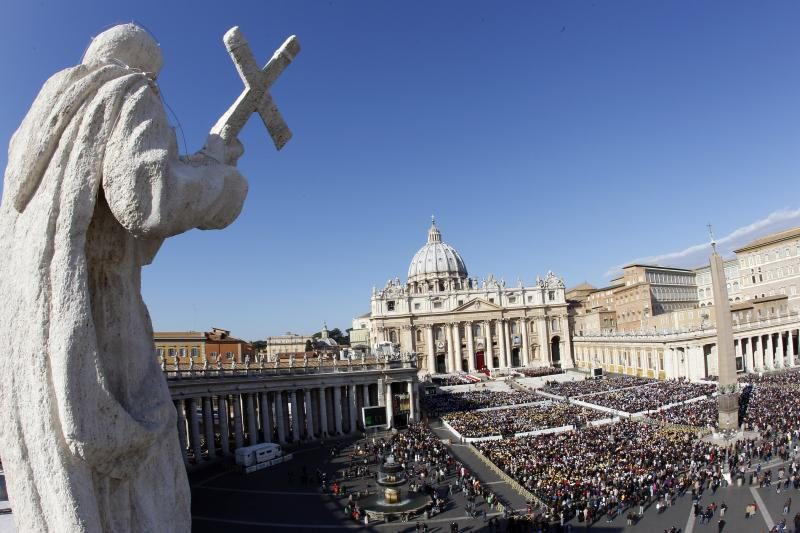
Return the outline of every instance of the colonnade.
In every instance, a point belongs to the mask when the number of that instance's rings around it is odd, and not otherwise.
[[[370,383],[360,382],[294,387],[277,390],[272,388],[247,392],[230,392],[230,387],[220,387],[220,392],[172,398],[177,412],[178,436],[184,460],[187,464],[195,464],[231,454],[237,448],[264,442],[290,444],[350,434],[357,434],[364,430],[361,415],[361,407],[380,405],[385,406],[390,428],[395,414],[392,399],[395,394],[408,394],[410,407],[409,420],[418,420],[419,402],[415,379],[408,381],[393,381],[388,379]]]
[[[758,372],[798,366],[798,337],[800,330],[796,329],[788,329],[776,332],[760,333],[734,338],[734,348],[737,358],[741,358],[742,364],[746,372]]]

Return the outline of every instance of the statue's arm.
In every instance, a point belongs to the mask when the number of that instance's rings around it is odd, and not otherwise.
[[[153,238],[164,238],[181,233],[193,228],[216,229],[229,225],[240,213],[247,191],[247,182],[234,166],[225,164],[202,154],[179,158],[174,132],[167,120],[160,100],[148,84],[142,82],[125,100],[108,144],[103,165],[103,188],[108,205],[116,218],[128,231],[137,236]]]

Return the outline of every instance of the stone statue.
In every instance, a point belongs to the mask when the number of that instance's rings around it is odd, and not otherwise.
[[[179,157],[176,137],[164,111],[156,79],[163,62],[159,45],[145,30],[131,23],[113,27],[93,39],[80,64],[54,74],[44,85],[10,142],[0,215],[0,239],[7,251],[0,267],[0,290],[5,298],[0,323],[18,339],[0,365],[0,410],[5,418],[0,428],[0,449],[18,531],[190,532],[189,488],[176,433],[176,412],[155,357],[151,322],[140,292],[140,269],[151,262],[165,239],[194,228],[220,230],[238,217],[249,187],[235,165],[243,150],[228,126],[264,109],[236,107],[236,117],[224,115],[202,151]]]
[[[291,354],[289,360],[289,364],[292,369],[295,365],[295,355],[293,354]]]
[[[160,357],[160,361],[162,372],[165,372],[166,370],[166,360],[164,356],[162,354]]]
[[[303,366],[307,368],[308,366],[308,355],[306,352],[304,355]]]

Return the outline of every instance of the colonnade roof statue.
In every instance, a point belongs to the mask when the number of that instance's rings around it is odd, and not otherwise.
[[[151,321],[140,294],[140,268],[152,261],[164,239],[193,228],[220,229],[236,220],[249,188],[235,165],[243,150],[235,137],[237,124],[265,106],[268,83],[253,83],[262,100],[240,97],[199,153],[179,157],[175,135],[166,117],[155,81],[163,62],[159,45],[145,30],[131,23],[109,29],[94,39],[80,64],[54,74],[44,85],[10,142],[0,217],[0,240],[8,252],[0,267],[0,292],[6,300],[0,310],[0,325],[16,337],[0,365],[0,411],[5,415],[0,430],[0,449],[17,528],[21,531],[99,531],[190,531],[189,489],[176,434],[176,413],[154,353]]]

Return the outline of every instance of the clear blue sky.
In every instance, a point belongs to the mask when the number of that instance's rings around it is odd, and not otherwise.
[[[44,80],[58,70],[77,64],[91,37],[114,23],[136,20],[159,39],[166,60],[159,85],[183,127],[190,152],[201,147],[207,131],[242,88],[220,39],[229,26],[240,25],[257,56],[265,61],[288,34],[297,34],[304,49],[272,91],[295,137],[280,154],[274,150],[259,119],[252,119],[241,136],[247,150],[239,165],[250,181],[250,193],[240,219],[222,232],[193,231],[166,242],[153,265],[145,269],[143,291],[156,329],[205,329],[218,325],[251,340],[286,331],[314,332],[326,321],[330,327],[349,328],[351,318],[368,310],[371,287],[397,275],[404,279],[411,256],[423,244],[431,213],[436,215],[445,240],[461,251],[471,275],[483,278],[489,271],[513,284],[519,276],[528,283],[551,268],[571,285],[584,281],[606,284],[610,268],[634,259],[674,252],[703,242],[708,221],[720,237],[786,209],[777,226],[798,225],[800,142],[800,3],[654,1],[394,2],[371,1],[199,2],[155,1],[38,2],[4,0],[0,11],[0,165],[6,167],[5,147]]]

